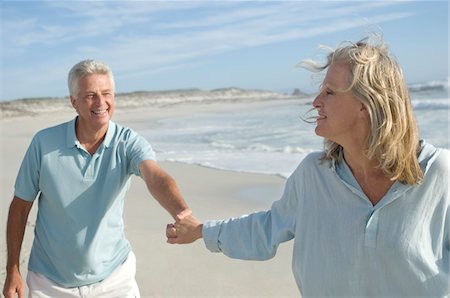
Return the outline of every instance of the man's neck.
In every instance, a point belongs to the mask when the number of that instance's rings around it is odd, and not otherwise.
[[[93,128],[83,125],[77,118],[76,129],[76,135],[78,140],[83,147],[92,155],[94,154],[103,141],[106,135],[108,128],[108,124],[103,127],[93,129]]]

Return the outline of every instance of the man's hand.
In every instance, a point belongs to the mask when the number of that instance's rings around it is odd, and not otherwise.
[[[202,237],[202,230],[203,226],[201,222],[191,214],[180,214],[183,216],[177,216],[175,224],[167,224],[166,230],[167,242],[171,244],[186,244],[191,243]]]
[[[3,294],[6,298],[13,298],[17,294],[19,298],[24,298],[24,284],[21,276],[19,267],[20,265],[20,252],[28,216],[33,204],[33,202],[26,201],[18,197],[14,196],[10,206],[7,224],[7,249],[8,253],[6,270],[7,274],[4,285]]]
[[[14,298],[17,292],[18,298],[24,298],[24,287],[22,278],[19,272],[17,271],[13,271],[15,272],[8,273],[5,282],[3,290],[3,295],[7,298]]]

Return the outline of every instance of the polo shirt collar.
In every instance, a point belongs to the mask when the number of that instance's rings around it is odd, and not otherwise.
[[[68,148],[72,148],[75,147],[80,148],[82,147],[79,141],[76,136],[76,123],[78,116],[77,116],[69,122],[68,123],[67,127],[66,140],[66,144]],[[107,148],[111,146],[111,142],[112,142],[116,127],[115,123],[109,120],[109,124],[108,129],[103,142],[102,144]]]
[[[109,123],[108,129],[104,139],[103,144],[105,147],[106,148],[110,147],[113,139],[114,133],[115,135],[115,130],[116,126],[115,123],[110,120]]]
[[[68,148],[73,148],[71,147],[79,146],[79,143],[76,137],[75,129],[75,125],[77,117],[74,118],[74,119],[69,122],[68,123],[67,127],[66,140],[66,144]]]

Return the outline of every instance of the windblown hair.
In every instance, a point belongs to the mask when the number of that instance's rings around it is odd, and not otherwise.
[[[68,85],[70,96],[77,96],[78,94],[79,88],[78,84],[80,79],[86,75],[93,74],[98,74],[107,75],[110,79],[113,90],[114,93],[115,86],[113,74],[109,66],[102,62],[97,60],[93,60],[89,59],[90,60],[84,60],[80,62],[73,66],[69,73],[68,78]]]
[[[367,140],[367,157],[378,162],[378,166],[388,178],[412,185],[422,182],[423,172],[419,165],[417,157],[420,149],[418,129],[410,100],[408,89],[401,69],[395,58],[390,54],[388,46],[384,44],[381,37],[375,39],[375,44],[370,44],[368,36],[355,44],[351,43],[345,43],[328,54],[326,64],[320,64],[308,59],[298,65],[314,72],[320,72],[326,69],[335,62],[346,62],[351,65],[352,73],[351,83],[348,89],[367,109],[370,119],[370,130]],[[324,160],[338,160],[343,150],[342,146],[328,139],[325,139],[325,153]]]

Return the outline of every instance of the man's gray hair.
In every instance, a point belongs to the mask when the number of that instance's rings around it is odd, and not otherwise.
[[[79,88],[78,84],[80,79],[86,75],[91,74],[101,74],[106,75],[110,78],[113,91],[115,91],[115,85],[112,71],[111,70],[108,65],[98,60],[88,59],[89,60],[84,60],[74,65],[70,71],[68,75],[68,84],[69,92],[70,96],[78,96],[78,88]]]

